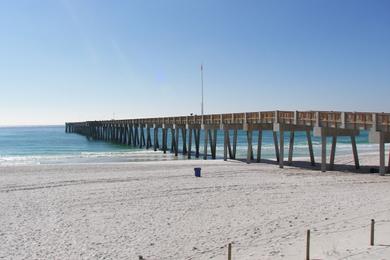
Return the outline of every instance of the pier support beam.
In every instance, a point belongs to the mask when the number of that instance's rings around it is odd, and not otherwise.
[[[187,131],[185,127],[183,127],[181,128],[182,132],[181,130],[182,134],[182,151],[183,155],[187,154]]]
[[[191,157],[192,149],[191,151],[192,147],[192,136],[193,130],[194,129],[190,128],[188,130],[189,135],[188,142],[188,147],[187,158],[190,159]]]
[[[233,154],[232,159],[236,159],[236,150],[237,146],[238,130],[236,129],[234,129],[233,136]]]
[[[146,149],[148,149],[152,146],[151,141],[150,127],[148,125],[146,128],[147,135],[146,140]]]
[[[369,133],[369,142],[374,143],[378,143],[379,145],[379,171],[380,175],[384,175],[386,173],[385,158],[385,145],[386,143],[390,143],[390,132],[377,131],[376,129],[372,129]],[[387,173],[388,172],[390,171],[390,154],[389,152],[389,157]]]
[[[294,148],[293,149],[294,145],[294,140],[295,134],[294,130],[291,130],[290,133],[289,151],[288,158],[288,164],[291,165],[292,165],[293,152]]]
[[[335,153],[336,151],[337,136],[333,136],[332,139],[332,143],[330,157],[329,170],[333,170],[334,168]]]
[[[279,147],[278,143],[277,134],[274,130],[273,132],[273,136],[275,151],[276,161],[279,162],[280,158],[279,151]]]
[[[194,129],[194,133],[195,145],[195,157],[198,158],[199,158],[199,154],[200,142],[200,129]]]
[[[279,134],[280,143],[279,158],[279,168],[283,168],[284,166],[284,130],[282,129],[280,129]]]
[[[360,168],[359,160],[358,155],[357,149],[355,136],[351,136],[351,141],[353,153],[355,165],[355,168],[358,169]]]
[[[258,131],[258,140],[257,155],[257,162],[260,163],[261,161],[261,155],[262,139],[262,131],[260,128]]]
[[[229,131],[228,129],[224,129],[224,161],[227,161],[228,147]]]
[[[159,149],[158,134],[158,127],[154,126],[154,134],[153,143],[154,143],[153,145],[154,151],[157,151],[158,147]]]
[[[217,129],[213,129],[213,131],[210,130],[210,146],[212,155],[212,159],[216,159],[216,155],[217,139],[218,131]],[[211,132],[213,132],[213,135],[211,135]]]
[[[313,148],[311,136],[311,134],[310,130],[306,130],[306,134],[308,145],[309,152],[310,156],[311,165],[314,166],[315,166],[315,160]]]
[[[382,132],[380,132],[379,146],[380,150],[380,164],[379,171],[380,175],[384,175],[386,171],[385,166],[385,142],[384,133]]]
[[[327,157],[326,156],[326,151],[327,137],[331,137],[334,138],[340,136],[350,136],[355,160],[355,165],[358,169],[359,165],[357,151],[356,147],[355,136],[359,135],[359,129],[334,128],[320,127],[314,127],[313,131],[315,136],[321,136],[321,171],[324,172],[327,170],[326,161]],[[330,169],[334,168],[333,167],[335,154],[336,144],[337,139],[333,139],[332,144],[331,159],[331,164]]]
[[[252,144],[253,132],[251,129],[247,131],[247,163],[250,163],[253,158],[253,151]]]
[[[140,131],[140,138],[139,147],[142,148],[145,144],[146,143],[145,140],[144,131],[144,127],[142,126],[141,125],[139,129]]]
[[[321,138],[321,171],[324,172],[326,171],[326,149],[327,139],[326,135],[322,135]]]
[[[207,160],[207,156],[208,144],[208,134],[210,130],[208,129],[204,129],[204,152],[203,159],[206,160]]]
[[[179,130],[180,130],[179,128],[175,128],[175,139],[174,152],[175,156],[178,156],[178,152],[179,140]]]
[[[166,154],[167,148],[167,130],[164,126],[162,129],[162,143],[163,153]]]

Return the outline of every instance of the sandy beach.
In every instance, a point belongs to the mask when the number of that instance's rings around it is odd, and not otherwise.
[[[256,163],[248,164],[238,161],[209,160],[205,161],[188,160],[91,164],[17,166],[0,166],[0,259],[137,259],[140,254],[147,260],[180,259],[227,259],[227,243],[232,242],[233,259],[305,259],[306,229],[311,229],[311,259],[390,259],[390,179],[376,174],[356,173],[345,171],[322,172],[298,167],[287,167],[281,169],[270,163]],[[370,221],[373,217],[376,221],[375,246],[369,246]],[[377,155],[361,156],[361,163],[377,165]],[[202,167],[202,178],[194,178],[193,167]],[[336,163],[352,163],[352,157],[338,157]]]

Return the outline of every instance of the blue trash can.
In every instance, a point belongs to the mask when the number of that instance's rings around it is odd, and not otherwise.
[[[201,168],[200,167],[196,167],[195,169],[194,167],[195,177],[201,177]]]

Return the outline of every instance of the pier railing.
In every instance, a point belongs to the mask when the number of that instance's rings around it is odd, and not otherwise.
[[[146,118],[134,119],[112,120],[76,122],[68,123],[74,126],[83,126],[101,124],[140,124],[151,125],[155,124],[160,125],[164,124],[179,125],[183,125],[192,124],[190,125],[202,124],[206,125],[211,124],[217,125],[224,124],[239,124],[248,123],[252,124],[267,123],[275,123],[323,127],[367,130],[374,129],[380,131],[390,132],[390,113],[351,112],[319,111],[267,111],[263,112],[232,113],[224,114],[211,114],[202,116],[198,115],[170,117]]]

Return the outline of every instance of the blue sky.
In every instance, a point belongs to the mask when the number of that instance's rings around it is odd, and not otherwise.
[[[326,0],[288,1],[271,0],[267,1],[177,0],[104,1],[80,0],[2,0],[0,6],[0,125],[19,124],[59,124],[68,121],[103,119],[120,118],[200,114],[200,63],[204,62],[205,96],[205,113],[217,113],[270,110],[307,110],[390,111],[390,1]]]

